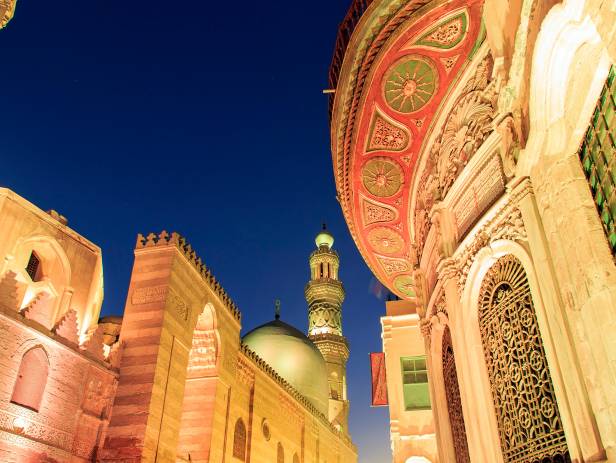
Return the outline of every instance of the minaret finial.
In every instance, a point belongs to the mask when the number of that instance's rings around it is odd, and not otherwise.
[[[275,319],[278,320],[280,319],[280,306],[281,304],[279,299],[276,299],[275,302]]]
[[[322,223],[322,230],[327,230],[327,226],[324,220]]]

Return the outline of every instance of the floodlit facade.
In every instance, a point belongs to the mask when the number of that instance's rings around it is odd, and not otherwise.
[[[420,318],[413,303],[405,300],[386,301],[386,315],[381,318],[383,346],[386,364],[386,382],[390,420],[391,449],[394,456],[393,463],[407,463],[410,457],[425,458],[429,461],[436,461],[437,455],[436,437],[429,390],[426,352],[420,324]]]
[[[338,413],[331,420],[332,400],[342,400],[348,410],[346,395],[331,399],[331,359],[321,354],[321,346],[293,327],[277,319],[240,338],[241,313],[186,240],[176,233],[138,235],[134,251],[135,259],[123,316],[98,319],[104,291],[101,249],[68,227],[67,219],[53,210],[46,213],[10,190],[0,188],[0,364],[0,461],[5,462],[103,462],[107,463],[168,462],[357,462],[356,450]],[[331,248],[315,250],[336,254]]]
[[[579,462],[616,461],[616,270],[613,263],[616,250],[616,130],[614,97],[616,89],[616,7],[613,1],[583,0],[422,0],[355,0],[341,25],[330,72],[331,149],[338,197],[350,231],[369,268],[389,290],[412,305],[416,317],[407,317],[409,345],[414,343],[417,323],[423,338],[438,455],[397,445],[400,384],[400,358],[410,354],[398,350],[388,334],[395,325],[389,314],[383,318],[384,347],[391,404],[393,460],[443,462]]]

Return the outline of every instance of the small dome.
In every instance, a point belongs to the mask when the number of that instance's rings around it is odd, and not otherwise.
[[[321,353],[311,340],[300,331],[290,325],[279,320],[275,320],[258,327],[246,334],[242,340],[245,345],[269,364],[272,368],[301,394],[307,398],[320,412],[327,416],[328,412],[328,388],[326,363]]]
[[[327,246],[327,248],[331,248],[334,242],[334,238],[332,234],[328,231],[325,224],[323,224],[323,227],[320,233],[316,236],[315,241],[317,247],[319,248],[322,246]]]

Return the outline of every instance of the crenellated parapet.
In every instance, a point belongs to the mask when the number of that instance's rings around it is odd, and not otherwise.
[[[169,233],[164,230],[158,234],[152,232],[146,236],[138,233],[135,248],[137,250],[147,248],[167,246],[175,246],[201,276],[206,283],[216,294],[237,321],[241,321],[241,315],[240,310],[205,264],[185,238],[176,232]]]
[[[80,321],[76,310],[70,308],[55,324],[51,323],[52,318],[48,302],[49,296],[45,293],[41,293],[36,296],[24,307],[20,309],[20,302],[23,296],[19,296],[23,289],[14,272],[8,271],[0,280],[0,313],[24,325],[37,332],[42,336],[56,341],[70,348],[76,352],[107,367],[119,367],[110,354],[119,351],[119,344],[117,339],[111,339],[106,342],[102,335],[102,325],[95,325],[90,336],[83,340],[80,334]]]

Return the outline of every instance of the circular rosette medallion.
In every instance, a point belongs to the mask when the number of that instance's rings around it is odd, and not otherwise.
[[[395,278],[393,282],[394,286],[399,292],[408,297],[414,297],[416,296],[414,280],[412,276],[408,275],[402,275]]]
[[[385,100],[390,107],[396,111],[403,113],[410,113],[418,111],[426,105],[435,93],[438,87],[438,73],[432,61],[425,57],[418,55],[411,55],[403,58],[392,65],[385,75],[383,90]]]
[[[385,254],[393,254],[398,253],[403,249],[404,241],[400,234],[389,228],[383,227],[378,227],[368,232],[368,240],[372,246],[378,253]]]
[[[397,193],[400,189],[403,183],[403,173],[401,167],[394,161],[385,157],[376,157],[371,159],[363,166],[362,173],[362,179],[364,187],[372,194],[379,197],[388,197]]]

